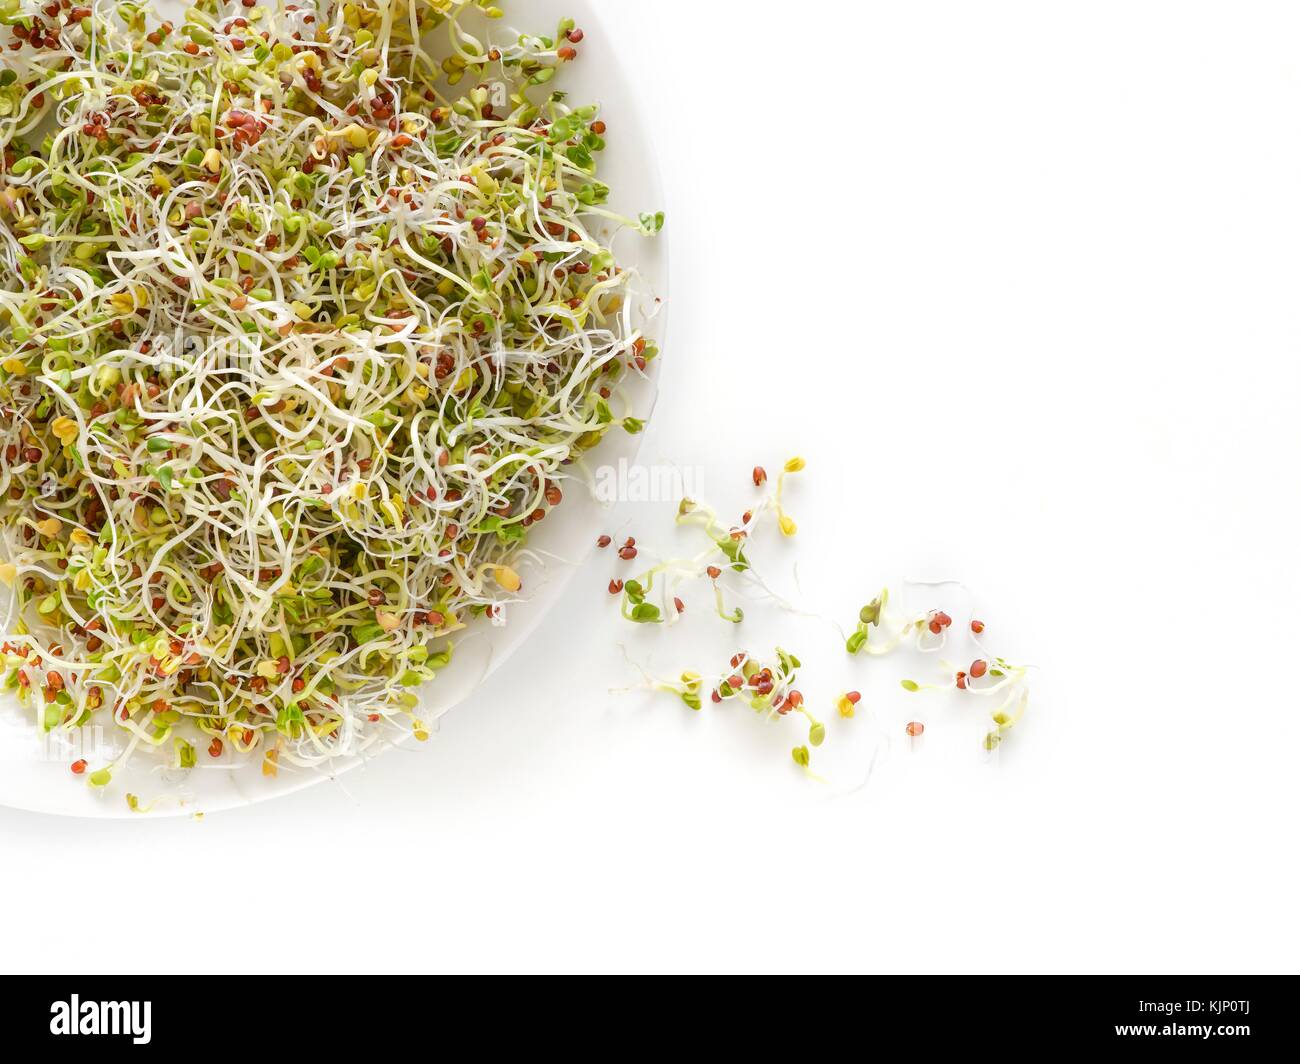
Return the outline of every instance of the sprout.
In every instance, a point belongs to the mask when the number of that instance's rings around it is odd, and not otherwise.
[[[507,592],[514,593],[520,590],[522,583],[520,576],[514,569],[508,566],[500,566],[495,569],[494,577],[499,586]]]
[[[880,595],[860,611],[858,624],[855,631],[846,642],[846,648],[849,654],[856,655],[869,643],[871,628],[880,626],[889,600],[889,591],[885,588]]]

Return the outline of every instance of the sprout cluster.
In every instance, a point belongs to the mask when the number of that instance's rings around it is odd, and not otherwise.
[[[808,725],[807,745],[820,747],[826,738],[826,728],[807,708],[803,695],[795,686],[801,662],[798,657],[778,647],[767,661],[745,651],[740,651],[731,657],[728,669],[707,678],[695,672],[683,672],[677,681],[646,680],[651,689],[674,694],[691,709],[698,711],[703,708],[703,695],[707,690],[709,700],[716,705],[733,701],[745,704],[765,719],[774,720],[794,714],[804,717]],[[806,768],[811,758],[805,746],[792,751],[796,762]]]

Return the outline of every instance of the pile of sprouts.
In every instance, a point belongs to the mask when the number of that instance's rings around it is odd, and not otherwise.
[[[261,758],[264,770],[320,764],[400,733],[428,737],[415,692],[450,661],[451,637],[483,613],[497,618],[522,589],[516,564],[531,529],[562,501],[566,467],[615,428],[639,432],[642,422],[616,410],[620,380],[644,372],[657,351],[641,332],[636,275],[617,265],[608,243],[620,227],[655,234],[663,215],[622,218],[605,207],[610,190],[595,177],[607,130],[593,106],[571,106],[552,81],[584,37],[570,19],[548,36],[522,35],[491,45],[470,33],[464,15],[499,19],[500,10],[467,0],[354,0],[297,7],[279,0],[199,0],[178,25],[154,22],[140,3],[0,0],[0,435],[0,580],[12,590],[4,627],[5,680],[51,733],[110,718],[126,745],[113,764],[72,766],[102,787],[125,757],[145,748],[184,768],[203,758]]]

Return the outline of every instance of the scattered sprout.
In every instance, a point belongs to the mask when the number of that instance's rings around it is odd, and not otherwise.
[[[633,580],[611,580],[608,586],[610,594],[623,594],[622,613],[626,619],[640,623],[660,623],[666,617],[672,622],[684,609],[676,592],[683,582],[692,579],[707,579],[712,583],[716,614],[728,623],[739,624],[744,620],[744,610],[738,606],[728,607],[721,578],[726,574],[738,575],[771,594],[753,574],[746,552],[746,544],[768,514],[775,514],[783,534],[794,535],[794,522],[781,510],[781,480],[776,490],[745,513],[735,526],[724,523],[712,506],[684,497],[678,506],[677,525],[699,527],[709,539],[709,545],[693,556],[673,558],[658,563]],[[635,539],[629,537],[617,554],[624,561],[634,560],[639,554]],[[646,598],[657,589],[659,593],[659,605],[653,610],[643,608]],[[761,467],[754,467],[752,478],[757,487],[768,479]],[[786,466],[794,471],[804,468],[803,459],[792,459]],[[609,546],[610,538],[602,535],[597,546]]]
[[[857,655],[869,642],[871,628],[880,626],[883,615],[889,600],[889,591],[885,588],[878,597],[861,610],[857,627],[845,643],[848,654]]]
[[[941,659],[939,667],[945,679],[935,683],[920,683],[911,679],[901,680],[901,687],[910,692],[960,692],[965,697],[996,697],[997,701],[988,715],[992,726],[983,739],[985,750],[994,751],[1023,717],[1028,707],[1029,697],[1027,681],[1029,667],[1012,664],[1005,659],[986,652],[963,669]],[[939,649],[952,623],[951,617],[941,610],[932,610],[904,626],[905,630],[916,638],[918,649],[927,650]],[[985,628],[981,622],[972,621],[969,627],[974,641],[980,646],[978,638]]]
[[[731,657],[726,670],[708,677],[690,671],[682,673],[679,679],[671,681],[656,680],[642,672],[648,689],[672,693],[693,710],[701,710],[705,690],[713,706],[734,702],[743,703],[768,720],[776,720],[796,714],[802,716],[808,724],[808,745],[820,747],[826,739],[826,727],[808,711],[803,694],[794,686],[801,663],[798,657],[777,647],[767,662],[742,650]]]

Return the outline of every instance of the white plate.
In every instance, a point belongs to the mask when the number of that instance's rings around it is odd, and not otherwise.
[[[143,815],[130,812],[123,796],[130,791],[145,796],[166,791],[181,797],[158,804],[147,815],[163,816],[213,812],[254,803],[307,788],[355,768],[364,758],[343,759],[326,771],[307,771],[283,765],[277,778],[263,777],[259,761],[236,768],[203,765],[187,773],[162,769],[145,758],[134,759],[101,793],[70,774],[69,764],[84,752],[73,748],[49,750],[14,698],[0,699],[0,805],[59,815],[114,818]],[[487,24],[490,38],[506,40],[511,28],[549,35],[563,16],[573,16],[586,33],[578,61],[566,67],[558,83],[575,103],[599,102],[610,130],[599,176],[611,186],[613,208],[629,215],[662,209],[663,197],[656,157],[617,58],[615,43],[606,38],[592,0],[507,0],[505,18]],[[541,622],[593,545],[605,506],[575,483],[556,512],[530,538],[529,548],[557,557],[543,568],[523,569],[528,602],[511,607],[506,627],[479,626],[458,643],[454,663],[423,691],[424,716],[432,721],[467,699],[486,676],[502,665]],[[647,290],[667,299],[667,246],[664,234],[649,240],[625,232],[615,244],[620,261],[641,271]],[[641,437],[614,432],[589,460],[592,467],[635,458]],[[633,397],[638,415],[650,411],[657,391],[652,382]],[[662,308],[646,330],[661,343],[666,320]],[[165,0],[154,8],[176,21],[183,4]]]

